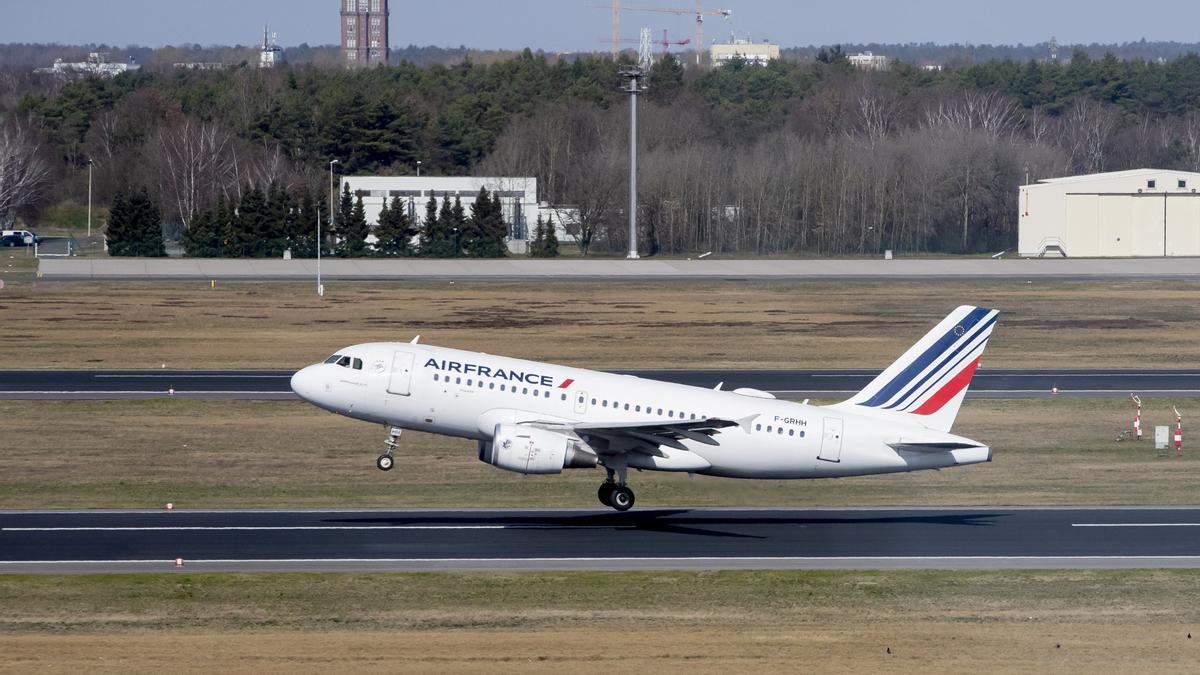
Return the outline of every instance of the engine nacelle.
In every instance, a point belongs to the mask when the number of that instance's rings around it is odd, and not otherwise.
[[[479,460],[500,468],[522,474],[557,474],[568,468],[594,468],[599,461],[596,455],[577,445],[575,441],[563,434],[539,428],[512,424],[496,424],[491,442],[481,441],[479,445]]]

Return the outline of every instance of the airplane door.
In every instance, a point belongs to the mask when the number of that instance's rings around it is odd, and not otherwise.
[[[818,456],[819,461],[840,462],[840,455],[842,444],[843,420],[839,418],[824,418],[823,427],[823,433],[820,452]]]
[[[587,393],[583,391],[576,392],[574,409],[575,413],[580,414],[586,413],[587,407]]]
[[[411,380],[415,354],[396,351],[394,355],[388,387],[388,393],[406,396],[411,395]]]

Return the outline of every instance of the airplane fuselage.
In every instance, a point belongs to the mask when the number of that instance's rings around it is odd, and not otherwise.
[[[628,453],[628,468],[686,472],[737,478],[768,479],[824,478],[932,469],[990,461],[991,449],[974,441],[912,423],[858,414],[841,407],[835,409],[785,401],[751,390],[722,391],[427,345],[404,343],[371,343],[352,346],[338,352],[341,361],[309,366],[296,374],[292,386],[301,397],[331,412],[369,422],[489,443],[499,424],[531,425],[569,429],[575,425],[671,422],[717,418],[739,422],[715,433],[709,442],[684,438],[656,455]],[[919,445],[948,447],[944,452],[905,449]]]

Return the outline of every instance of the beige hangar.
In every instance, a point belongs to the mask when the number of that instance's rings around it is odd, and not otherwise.
[[[1018,251],[1021,256],[1124,257],[1200,256],[1200,173],[1150,169],[1124,171],[1048,179],[1020,187]]]

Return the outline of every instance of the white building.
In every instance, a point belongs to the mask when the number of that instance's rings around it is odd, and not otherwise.
[[[847,57],[850,64],[855,67],[863,70],[886,71],[890,69],[890,62],[887,56],[879,55],[875,55],[871,52],[864,52],[857,54],[852,54]]]
[[[1050,255],[1077,257],[1129,257],[1200,256],[1200,173],[1150,169],[1124,171],[1049,179],[1019,188],[1019,254],[1028,257]]]
[[[780,59],[780,49],[779,45],[767,42],[755,43],[751,40],[736,39],[729,43],[719,43],[713,44],[710,50],[711,62],[714,66],[719,66],[735,59],[739,59],[757,65],[766,66],[770,61]]]
[[[73,76],[94,76],[104,78],[115,77],[124,73],[137,71],[141,68],[132,57],[125,63],[109,63],[105,54],[92,52],[85,62],[72,63],[64,62],[61,58],[56,60],[50,68],[37,69],[36,72],[52,74],[65,78],[69,78]]]
[[[537,179],[532,177],[453,177],[403,176],[393,177],[349,176],[342,179],[342,186],[348,185],[352,193],[363,197],[364,208],[368,222],[375,225],[385,200],[390,204],[393,198],[400,198],[414,224],[423,224],[427,203],[431,197],[438,201],[439,207],[444,196],[448,196],[451,202],[458,196],[467,215],[481,188],[500,196],[504,218],[509,227],[510,249],[519,253],[524,252],[524,243],[536,237],[535,227],[539,216],[555,223],[560,242],[568,236],[564,229],[572,217],[572,210],[552,207],[538,202]]]
[[[263,69],[271,69],[284,62],[284,53],[282,48],[278,46],[277,34],[268,32],[268,28],[264,27],[263,42],[260,52],[260,56],[259,67]]]

